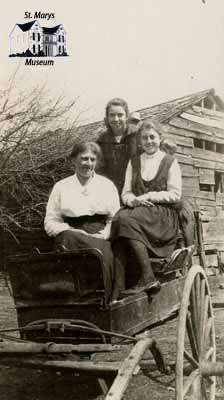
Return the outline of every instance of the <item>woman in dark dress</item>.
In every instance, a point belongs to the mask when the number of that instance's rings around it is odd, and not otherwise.
[[[56,246],[64,246],[67,250],[71,250],[87,248],[96,248],[100,250],[103,256],[104,266],[103,276],[107,302],[111,295],[113,276],[113,256],[110,243],[109,241],[112,217],[118,211],[120,206],[118,193],[114,184],[108,179],[95,173],[95,169],[101,155],[99,146],[95,143],[90,142],[84,143],[78,142],[74,145],[71,157],[71,161],[74,166],[74,175],[68,177],[56,183],[53,188],[48,201],[44,223],[46,232],[50,236],[55,238]]]
[[[158,285],[155,278],[149,259],[149,253],[151,256],[166,257],[171,254],[175,248],[179,235],[179,228],[178,213],[175,206],[181,201],[181,191],[182,185],[180,168],[176,159],[171,155],[160,150],[161,138],[159,125],[157,123],[145,120],[139,128],[140,139],[143,153],[132,158],[127,167],[124,186],[122,193],[122,201],[126,206],[115,215],[112,227],[112,238],[115,258],[116,284],[114,288],[113,299],[118,298],[121,290],[125,288],[125,270],[130,262],[127,255],[133,255],[140,270],[140,277],[137,285],[129,290],[129,293],[135,293]]]
[[[106,108],[105,123],[107,130],[100,135],[97,142],[101,148],[103,156],[103,164],[100,172],[111,180],[116,186],[120,195],[124,184],[125,173],[129,159],[133,157],[137,151],[136,136],[134,127],[129,125],[128,121],[129,115],[129,111],[128,106],[125,100],[119,98],[115,98],[108,102]]]

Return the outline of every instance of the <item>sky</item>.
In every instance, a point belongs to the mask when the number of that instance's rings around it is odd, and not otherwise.
[[[0,20],[1,24],[0,87],[4,88],[10,76],[20,64],[22,75],[22,85],[28,88],[40,83],[46,83],[52,97],[63,93],[67,99],[77,98],[77,111],[81,111],[83,121],[92,122],[103,118],[106,104],[112,97],[121,97],[127,100],[131,110],[143,108],[202,90],[212,88],[224,99],[224,0],[76,0],[70,1],[48,0],[30,1],[21,0],[17,3],[5,2],[1,10]],[[9,58],[9,35],[15,24],[31,21],[24,19],[25,11],[33,12],[54,13],[56,18],[47,21],[43,19],[38,20],[41,25],[51,27],[61,23],[66,30],[69,57],[56,58],[53,66],[25,66],[25,59],[17,58]]]

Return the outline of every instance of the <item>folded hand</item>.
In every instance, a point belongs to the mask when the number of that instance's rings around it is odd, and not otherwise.
[[[154,205],[154,204],[148,200],[146,200],[145,195],[141,195],[143,196],[139,196],[128,202],[127,205],[132,208],[143,205],[149,207],[155,206]]]
[[[75,233],[80,233],[86,235],[87,235],[89,234],[85,231],[81,229],[72,228],[71,230],[77,232]]]

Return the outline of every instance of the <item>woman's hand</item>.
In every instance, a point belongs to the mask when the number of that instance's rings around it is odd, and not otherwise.
[[[73,232],[80,233],[86,235],[87,235],[89,234],[85,231],[81,229],[72,228],[69,230],[75,231]]]
[[[96,238],[105,240],[109,239],[109,236],[111,235],[108,234],[103,230],[96,233],[92,234],[91,235],[91,236]]]
[[[133,199],[126,202],[126,205],[131,208],[137,207],[143,205],[149,207],[155,206],[154,205],[154,204],[148,200],[146,195],[143,195],[136,197]]]
[[[149,199],[149,193],[144,194],[142,195],[137,197],[137,199],[140,204],[140,205],[144,205],[150,207],[154,206],[154,202],[153,204]]]

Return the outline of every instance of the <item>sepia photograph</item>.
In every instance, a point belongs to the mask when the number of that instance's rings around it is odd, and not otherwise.
[[[19,4],[5,3],[1,9],[0,99],[0,391],[2,400],[224,400],[224,72],[224,0],[77,0],[73,2],[20,0]]]

